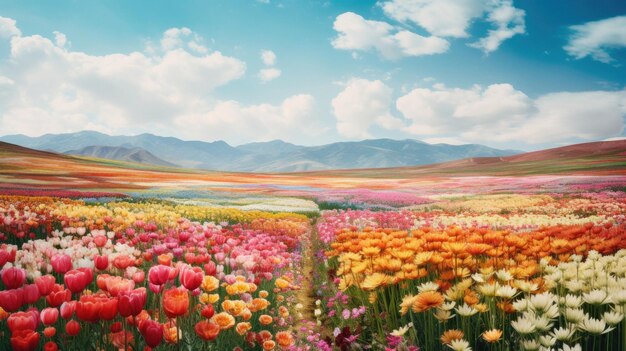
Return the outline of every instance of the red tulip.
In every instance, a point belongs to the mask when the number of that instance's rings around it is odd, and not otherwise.
[[[50,293],[46,298],[47,303],[52,307],[56,307],[60,306],[63,302],[71,300],[71,293],[69,289],[64,289],[63,285],[55,284],[52,289]]]
[[[40,277],[35,280],[35,283],[38,289],[41,296],[47,296],[52,290],[52,288],[55,283],[55,277],[51,275],[45,275]]]
[[[77,336],[80,331],[80,325],[77,321],[73,320],[67,322],[65,328],[66,334],[70,336]]]
[[[58,346],[55,342],[51,341],[48,341],[44,346],[44,351],[58,351]]]
[[[39,333],[31,330],[20,330],[20,331],[13,333],[10,339],[10,342],[13,350],[18,351],[31,351],[36,349],[39,343],[40,337]]]
[[[64,278],[65,286],[73,293],[79,293],[83,291],[91,281],[87,273],[81,270],[71,270],[64,274]]]
[[[204,269],[207,275],[215,276],[217,272],[217,270],[215,262],[211,261],[204,265]]]
[[[192,291],[200,287],[202,283],[204,276],[202,269],[198,267],[185,267],[180,271],[180,275],[179,277],[182,284],[187,289]]]
[[[121,292],[125,292],[133,290],[135,286],[135,281],[127,279],[117,276],[108,276],[107,274],[107,278],[105,282],[105,286],[104,290],[108,291],[112,296],[118,296]]]
[[[60,313],[62,318],[68,320],[66,319],[70,319],[73,315],[76,309],[76,307],[77,301],[66,301],[61,304],[60,309]]]
[[[163,325],[156,321],[150,320],[146,320],[140,323],[139,329],[146,342],[147,345],[153,348],[157,346],[162,342],[163,334]]]
[[[94,322],[98,321],[100,317],[100,311],[102,307],[102,303],[96,299],[93,295],[82,295],[76,305],[76,316],[83,321]]]
[[[120,315],[124,317],[135,316],[139,314],[142,311],[147,299],[147,294],[145,288],[139,288],[134,290],[126,292],[121,292],[118,297],[119,297],[119,303],[118,307]]]
[[[5,311],[10,312],[16,311],[22,307],[23,303],[23,294],[22,289],[14,289],[8,290],[0,291],[0,305]]]
[[[23,303],[26,304],[32,304],[38,301],[39,300],[40,296],[39,290],[36,284],[26,284],[22,289],[24,297],[23,298]]]
[[[145,279],[145,272],[140,270],[140,271],[135,272],[132,277],[133,281],[138,284],[142,283]]]
[[[44,336],[48,337],[49,338],[54,337],[52,336],[56,335],[56,328],[54,327],[48,327],[44,328],[44,333],[43,331]]]
[[[1,273],[1,278],[3,283],[7,289],[16,289],[20,287],[25,284],[26,278],[26,271],[22,269],[13,267],[7,269],[3,269]]]
[[[39,317],[37,312],[33,311],[29,311],[25,312],[21,311],[13,313],[9,316],[7,320],[7,324],[11,332],[14,333],[21,330],[35,330],[38,325],[38,321]]]
[[[67,255],[63,254],[55,254],[51,259],[51,264],[53,268],[54,271],[60,274],[64,274],[72,269],[72,264],[71,257]]]
[[[99,316],[101,320],[111,320],[115,318],[118,312],[118,298],[106,298],[108,299],[102,301],[102,305]]]
[[[95,268],[99,270],[106,270],[108,267],[109,263],[108,256],[104,255],[104,256],[99,255],[95,255],[93,259],[94,260]]]
[[[108,240],[106,236],[102,235],[99,235],[94,237],[94,243],[95,243],[97,247],[101,247],[105,246]]]
[[[58,319],[59,315],[59,310],[56,308],[46,308],[41,311],[40,316],[41,322],[45,325],[51,325],[56,323]]]
[[[170,275],[171,267],[163,265],[158,265],[150,268],[148,275],[150,283],[156,285],[164,285],[169,279]]]
[[[214,308],[212,305],[208,304],[209,305],[204,306],[201,311],[201,315],[206,318],[209,319],[214,315],[215,311],[214,312]]]

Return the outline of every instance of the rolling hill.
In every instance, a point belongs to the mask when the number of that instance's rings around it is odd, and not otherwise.
[[[109,159],[122,161],[164,166],[177,167],[177,165],[163,160],[155,156],[151,153],[141,148],[136,147],[132,148],[105,146],[90,146],[77,150],[72,150],[64,152],[64,154]]]

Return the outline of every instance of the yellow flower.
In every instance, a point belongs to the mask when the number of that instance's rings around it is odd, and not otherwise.
[[[203,283],[202,281],[201,288],[205,291],[210,292],[215,290],[219,288],[219,280],[212,276],[208,275],[203,278]]]

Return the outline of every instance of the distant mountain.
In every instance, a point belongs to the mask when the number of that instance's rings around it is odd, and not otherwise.
[[[50,150],[62,153],[94,146],[99,147],[97,156],[110,158],[102,147],[119,147],[129,149],[139,148],[166,162],[184,167],[228,171],[269,172],[295,172],[319,170],[415,166],[456,160],[474,157],[495,157],[512,155],[520,152],[513,150],[501,150],[475,144],[460,145],[438,144],[430,144],[415,140],[374,139],[355,142],[340,142],[318,146],[299,146],[279,140],[251,143],[234,147],[223,141],[208,142],[196,141],[185,141],[175,138],[143,134],[135,136],[111,136],[98,132],[84,131],[75,133],[61,134],[48,134],[38,137],[30,137],[22,135],[12,135],[0,137],[0,141],[40,150]]]
[[[151,153],[141,148],[137,147],[132,148],[109,146],[89,146],[78,150],[72,150],[64,152],[65,154],[101,158],[121,161],[163,166],[177,167],[177,165],[158,158]]]

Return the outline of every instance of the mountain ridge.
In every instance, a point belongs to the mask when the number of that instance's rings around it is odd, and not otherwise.
[[[455,145],[443,144],[430,144],[417,140],[370,139],[359,141],[336,142],[317,146],[302,146],[279,140],[249,143],[237,146],[232,146],[221,140],[211,142],[182,140],[174,137],[166,137],[145,133],[134,136],[113,136],[93,131],[80,131],[82,132],[59,134],[47,134],[37,137],[30,137],[23,135],[9,135],[0,137],[0,141],[40,150],[50,150],[61,153],[80,150],[89,147],[120,147],[128,149],[139,148],[164,162],[187,168],[243,172],[297,172],[323,170],[375,168],[415,166],[463,159],[470,157],[507,156],[520,153],[516,150],[501,150],[478,144]],[[97,156],[114,157],[106,154],[93,154]],[[119,158],[109,158],[124,161]]]

